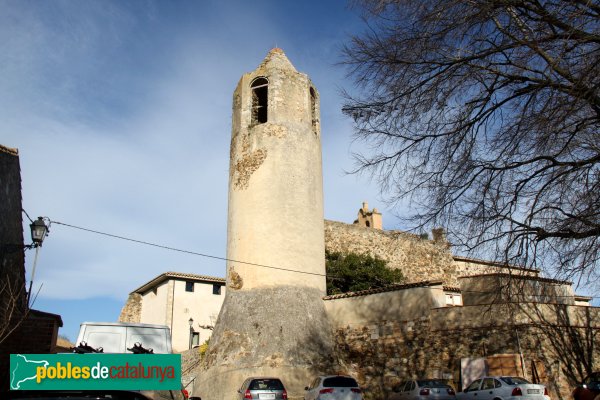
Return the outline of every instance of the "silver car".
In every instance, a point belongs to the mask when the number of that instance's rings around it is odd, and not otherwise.
[[[287,392],[283,384],[279,378],[269,377],[250,377],[245,380],[238,391],[238,399],[241,400],[245,399],[248,400],[287,400]]]
[[[331,376],[320,376],[315,378],[312,382],[310,386],[305,387],[305,391],[304,400],[362,400],[363,398],[361,389],[355,379],[349,376],[337,375]]]
[[[457,395],[458,400],[550,400],[547,390],[544,385],[538,384],[533,384],[523,378],[506,376],[493,376],[489,377],[484,377],[476,380],[467,386],[465,390]]]
[[[392,392],[388,397],[391,400],[455,400],[456,398],[454,389],[444,380],[438,379],[418,379],[416,380],[409,380],[393,387]]]

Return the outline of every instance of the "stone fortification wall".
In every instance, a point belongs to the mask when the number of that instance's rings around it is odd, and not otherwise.
[[[458,286],[460,281],[457,279],[462,276],[503,272],[508,272],[507,268],[502,268],[498,263],[453,256],[449,244],[439,230],[434,230],[433,234],[434,240],[424,239],[418,235],[392,230],[388,231],[334,221],[325,220],[325,248],[327,252],[355,253],[372,255],[387,261],[389,268],[401,269],[407,282],[415,282],[441,280],[447,285]],[[513,274],[537,275],[539,271],[517,268],[510,268]]]
[[[119,318],[119,322],[128,322],[137,323],[141,322],[142,302],[142,295],[138,293],[131,293],[128,297],[126,303],[122,309]]]
[[[325,220],[325,249],[330,252],[369,254],[388,261],[388,267],[402,270],[407,282],[416,282],[430,280],[441,280],[448,284],[457,285],[452,255],[445,241],[434,241],[423,239],[416,235],[398,231],[386,231],[333,221]]]
[[[600,325],[596,322],[589,328],[574,324],[570,328],[560,324],[545,325],[517,316],[518,323],[509,323],[504,314],[485,307],[456,307],[436,310],[434,314],[410,320],[381,321],[377,323],[347,325],[336,329],[335,338],[343,373],[348,373],[356,377],[365,390],[365,397],[369,399],[386,399],[394,386],[406,379],[427,378],[446,378],[459,390],[461,382],[461,358],[483,358],[490,364],[497,357],[512,358],[518,371],[522,374],[519,349],[522,351],[526,377],[532,378],[534,365],[543,383],[548,387],[552,399],[567,400],[577,378],[573,378],[574,366],[583,355],[577,355],[578,340],[589,341],[600,335]],[[586,315],[589,321],[599,320],[600,313],[598,308],[581,307],[568,313]],[[455,312],[454,317],[468,317],[468,322],[462,324],[460,318],[448,326],[437,322],[451,318],[445,311]],[[599,369],[600,351],[596,345],[588,357],[593,359],[593,368]],[[507,374],[496,369],[490,368],[489,374]],[[481,315],[488,315],[487,324],[482,320]],[[467,315],[456,315],[465,311]]]

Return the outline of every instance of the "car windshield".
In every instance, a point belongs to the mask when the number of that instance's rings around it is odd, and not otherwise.
[[[419,387],[424,387],[435,388],[446,387],[448,386],[444,381],[440,380],[417,380],[417,383]]]
[[[283,390],[283,385],[279,379],[256,379],[251,382],[249,389],[252,390]]]
[[[337,376],[338,377],[334,377],[326,378],[323,383],[323,387],[358,387],[357,383],[354,379],[349,377]]]
[[[507,384],[512,386],[520,384],[529,384],[530,382],[522,378],[518,377],[501,377],[500,379]]]

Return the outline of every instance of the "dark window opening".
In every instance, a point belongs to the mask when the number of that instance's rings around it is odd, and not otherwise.
[[[252,125],[261,124],[267,122],[268,100],[268,79],[260,77],[254,80],[251,85],[252,91],[252,112],[251,123]]]
[[[311,115],[312,129],[315,134],[317,134],[317,128],[316,107],[316,94],[313,88],[311,86],[310,90],[311,110]]]
[[[256,379],[251,382],[249,386],[249,390],[282,390],[284,389],[283,385],[279,379]]]
[[[366,227],[370,227],[370,222],[369,221],[365,221],[366,223]]]
[[[194,282],[188,281],[186,281],[185,284],[185,291],[188,292],[194,292]]]
[[[221,285],[217,284],[213,284],[213,294],[216,295],[220,295],[221,293]]]
[[[324,379],[323,386],[324,387],[358,387],[357,383],[353,378],[349,377],[339,376],[335,376],[337,377],[332,377]]]

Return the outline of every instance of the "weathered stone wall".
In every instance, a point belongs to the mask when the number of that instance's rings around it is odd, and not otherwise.
[[[381,258],[388,261],[388,267],[402,270],[407,282],[416,282],[430,280],[441,280],[448,284],[457,285],[452,255],[446,242],[436,242],[421,238],[417,235],[396,231],[387,231],[325,220],[325,247],[327,251],[334,252],[367,254]]]
[[[122,309],[119,318],[119,322],[128,322],[137,323],[141,322],[142,302],[142,295],[138,293],[131,293],[128,297],[126,303]]]
[[[197,378],[201,372],[201,365],[202,357],[199,348],[194,348],[181,352],[181,372],[182,384],[185,389],[188,390],[190,397],[195,395],[193,389],[194,391],[194,383]]]
[[[327,252],[355,253],[372,255],[387,261],[389,268],[402,270],[407,282],[419,282],[429,280],[442,280],[446,285],[459,286],[458,278],[462,276],[491,273],[504,272],[509,271],[496,263],[453,256],[449,245],[439,230],[434,230],[434,240],[423,239],[417,235],[395,230],[387,231],[334,221],[325,220],[325,248]],[[537,275],[538,271],[513,268],[511,272],[529,275]]]
[[[329,373],[337,369],[337,363],[333,356],[333,330],[327,319],[320,291],[316,288],[285,286],[281,287],[256,289],[249,291],[228,291],[201,368],[194,384],[194,393],[204,399],[233,399],[236,395],[236,391],[248,376],[276,376],[282,379],[290,399],[301,399],[304,393],[303,389],[316,375]]]
[[[406,379],[423,378],[445,378],[451,380],[456,389],[460,388],[460,363],[462,358],[484,358],[500,354],[519,354],[521,348],[527,377],[532,378],[532,363],[534,363],[553,399],[567,400],[577,378],[573,366],[584,356],[579,353],[581,344],[597,341],[600,334],[599,309],[587,307],[570,307],[567,314],[580,314],[590,327],[586,328],[574,319],[570,327],[563,322],[546,324],[521,315],[515,318],[512,323],[507,313],[481,306],[468,307],[440,308],[430,315],[411,320],[395,321],[381,321],[376,324],[363,325],[359,324],[337,327],[335,337],[338,352],[344,368],[342,372],[354,375],[365,389],[365,397],[372,399],[385,399],[394,385]],[[600,367],[600,350],[596,345],[590,358],[594,360],[592,369]],[[439,321],[454,321],[449,324]],[[553,307],[547,306],[546,313]]]

